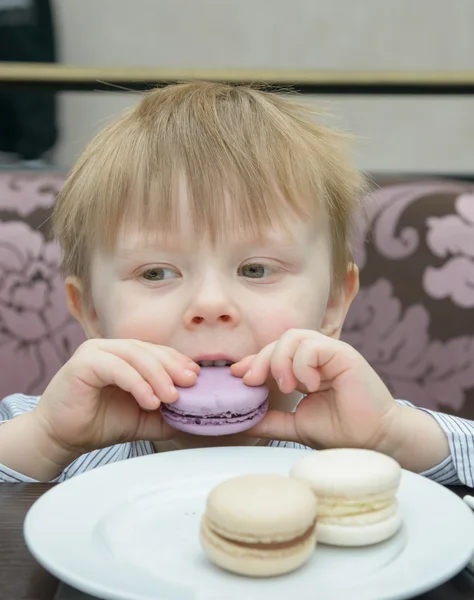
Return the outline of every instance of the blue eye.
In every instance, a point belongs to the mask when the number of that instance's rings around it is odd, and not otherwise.
[[[174,278],[179,277],[179,273],[175,269],[163,267],[155,267],[145,270],[141,275],[145,280],[153,282],[161,281]]]
[[[239,274],[244,277],[251,279],[261,279],[269,276],[273,274],[276,270],[267,265],[259,263],[249,263],[242,266],[239,270]]]

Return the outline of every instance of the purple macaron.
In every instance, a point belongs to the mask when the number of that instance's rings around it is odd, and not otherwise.
[[[169,404],[161,404],[160,408],[163,418],[169,425],[178,430],[196,435],[215,436],[234,434],[251,428],[262,420],[268,409],[268,388],[264,386],[251,387],[244,384],[242,379],[233,376],[228,367],[213,367],[201,367],[195,386],[188,388],[178,388],[180,396],[176,402]]]

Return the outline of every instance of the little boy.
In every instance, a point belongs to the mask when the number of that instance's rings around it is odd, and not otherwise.
[[[402,466],[446,484],[474,484],[474,423],[414,408],[407,402],[395,401],[376,373],[352,347],[338,340],[346,313],[358,289],[358,274],[350,253],[350,233],[364,190],[364,180],[346,157],[344,136],[314,123],[308,110],[287,98],[254,89],[220,84],[193,83],[171,86],[146,93],[140,103],[98,134],[73,168],[55,207],[54,228],[63,250],[69,308],[89,337],[51,381],[40,399],[13,394],[0,404],[0,481],[60,481],[100,465],[155,452],[206,445],[281,444],[313,448],[366,447],[393,456]],[[193,386],[198,375],[200,362],[224,359],[233,363],[232,372],[250,386],[269,383],[271,410],[260,424],[248,433],[209,439],[176,432],[162,421],[158,405],[177,400],[176,386]]]

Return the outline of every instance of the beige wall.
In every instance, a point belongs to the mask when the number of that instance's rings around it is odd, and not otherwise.
[[[474,69],[474,2],[466,0],[314,0],[110,0],[54,0],[62,60],[67,64],[142,66],[350,69]],[[331,121],[361,137],[356,151],[358,164],[364,169],[382,171],[474,172],[474,96],[448,98],[313,96],[306,100],[321,104],[333,114]],[[56,150],[56,162],[69,165],[100,125],[111,116],[137,100],[135,93],[61,93],[60,110],[62,136]]]

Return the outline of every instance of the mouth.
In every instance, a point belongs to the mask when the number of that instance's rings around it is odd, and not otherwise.
[[[195,361],[199,366],[204,367],[222,367],[231,366],[235,362],[222,359],[218,359],[220,360],[203,360]]]
[[[203,367],[227,367],[233,365],[237,361],[230,357],[226,356],[218,355],[220,356],[203,356],[192,359],[200,366]]]

